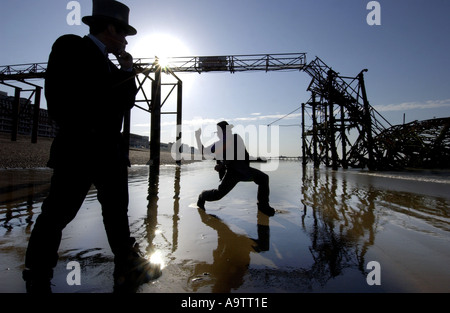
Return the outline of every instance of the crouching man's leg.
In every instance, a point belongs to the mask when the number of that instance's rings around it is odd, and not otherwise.
[[[221,199],[233,189],[239,181],[239,178],[231,172],[227,171],[220,184],[217,189],[205,190],[200,194],[197,202],[197,206],[202,209],[205,210],[204,206],[206,201],[217,201]]]
[[[262,212],[269,216],[273,216],[275,214],[275,210],[269,205],[269,197],[270,193],[269,180],[269,176],[261,171],[254,168],[250,168],[250,172],[253,180],[258,186],[257,198],[258,202],[258,209]]]

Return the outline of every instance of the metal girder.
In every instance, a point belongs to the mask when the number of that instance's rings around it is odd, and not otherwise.
[[[306,64],[306,53],[289,53],[285,54],[268,54],[246,55],[214,56],[175,57],[165,59],[164,62],[171,71],[177,73],[188,73],[217,72],[228,72],[233,73],[247,71],[271,71],[302,70]],[[154,71],[154,67],[155,59],[135,59],[135,67],[138,72]]]
[[[21,81],[27,79],[44,78],[47,67],[47,63],[34,63],[30,64],[22,64],[14,65],[0,66],[0,81],[12,81],[10,80]]]
[[[175,73],[197,73],[217,71],[232,73],[246,71],[271,71],[302,70],[306,65],[306,53],[287,53],[283,54],[266,54],[244,55],[216,56],[201,56],[179,57],[168,58],[163,61],[171,71]],[[38,78],[44,78],[47,66],[47,63],[33,63],[31,64],[23,64],[0,66],[0,81],[19,80]],[[155,65],[157,58],[136,58],[134,61],[134,67],[138,73],[156,71]]]

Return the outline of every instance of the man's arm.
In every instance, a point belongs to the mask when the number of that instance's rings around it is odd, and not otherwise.
[[[203,145],[201,141],[201,128],[199,128],[199,129],[195,131],[195,134],[197,145],[198,150],[200,151],[203,156],[203,152],[204,148]]]
[[[49,114],[60,126],[75,126],[80,117],[77,113],[81,110],[73,110],[83,104],[80,89],[84,77],[80,74],[83,67],[82,52],[80,48],[82,45],[82,41],[81,37],[73,35],[64,35],[57,39],[53,45],[52,50],[49,57],[45,82],[45,93]]]
[[[198,150],[201,151],[202,155],[207,154],[207,155],[211,155],[215,153],[215,143],[207,147],[204,147],[202,142],[201,139],[201,132],[202,134],[201,128],[197,130],[196,129],[195,134],[197,145]]]

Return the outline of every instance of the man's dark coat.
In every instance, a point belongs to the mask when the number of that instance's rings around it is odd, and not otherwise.
[[[76,162],[80,164],[100,161],[104,162],[104,157],[126,157],[120,133],[125,112],[133,107],[136,93],[136,86],[133,73],[120,70],[116,67],[90,38],[73,35],[64,35],[55,42],[50,55],[46,74],[45,93],[49,114],[59,125],[60,131],[52,146],[49,166],[54,167],[62,162],[66,164]]]

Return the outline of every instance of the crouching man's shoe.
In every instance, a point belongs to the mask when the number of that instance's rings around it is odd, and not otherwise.
[[[274,216],[275,212],[275,211],[268,203],[266,204],[258,204],[258,210],[265,214],[269,216]]]
[[[202,196],[201,193],[198,198],[197,205],[197,207],[203,210],[205,210],[205,201]]]

